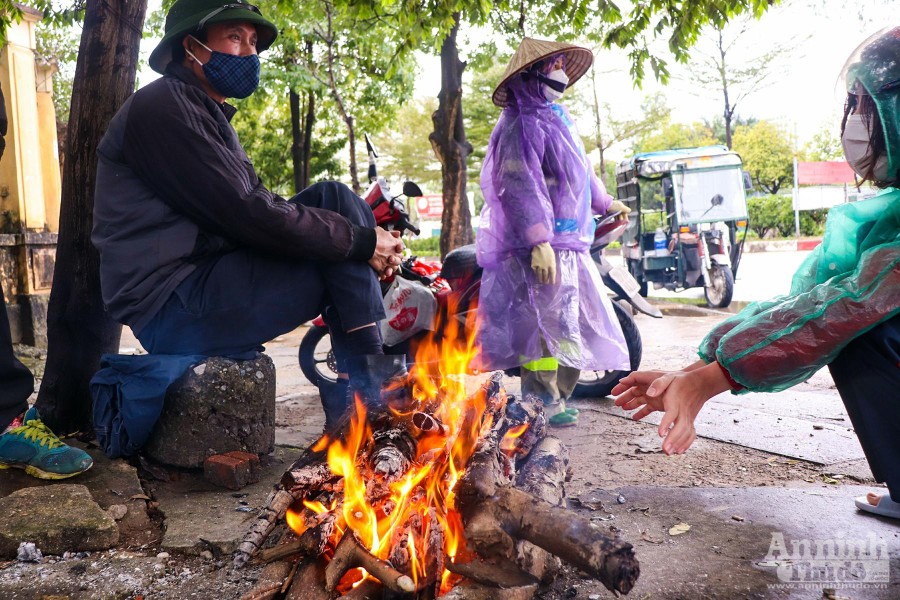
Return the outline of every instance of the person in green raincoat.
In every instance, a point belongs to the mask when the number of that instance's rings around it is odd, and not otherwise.
[[[807,379],[823,366],[828,366],[877,482],[886,482],[889,494],[871,493],[855,500],[859,510],[900,519],[900,188],[900,26],[869,37],[848,59],[843,72],[848,92],[841,132],[846,159],[860,178],[883,190],[876,197],[831,208],[822,244],[808,256],[793,278],[790,294],[754,304],[716,326],[700,344],[699,361],[677,372],[639,371],[624,378],[612,392],[619,395],[615,403],[626,410],[638,409],[633,418],[640,419],[655,411],[665,412],[658,429],[666,454],[684,453],[695,439],[694,421],[707,400],[722,391],[780,391]]]

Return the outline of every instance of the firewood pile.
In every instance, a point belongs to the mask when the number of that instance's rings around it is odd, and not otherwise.
[[[387,393],[384,407],[367,409],[360,401],[334,440],[325,435],[286,472],[234,555],[236,568],[253,561],[267,564],[256,584],[243,599],[324,600],[337,597],[355,598],[428,599],[530,598],[556,576],[563,560],[599,580],[611,591],[627,594],[638,579],[639,566],[631,545],[610,536],[563,505],[568,453],[558,439],[546,435],[546,422],[539,403],[506,394],[498,371],[467,392],[464,377],[413,376]],[[271,532],[285,520],[291,529],[272,547],[265,543]]]

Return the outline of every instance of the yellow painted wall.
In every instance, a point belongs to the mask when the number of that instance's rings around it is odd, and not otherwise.
[[[27,12],[20,23],[11,25],[8,32],[8,43],[0,52],[0,84],[4,93],[9,124],[6,140],[6,150],[0,162],[0,211],[7,211],[15,229],[58,231],[60,195],[60,180],[55,118],[51,94],[44,92],[38,93],[34,55],[35,41],[34,28],[40,17]]]
[[[37,107],[43,181],[45,219],[47,229],[52,232],[58,232],[61,197],[61,179],[56,122],[56,114],[51,91],[37,91]]]
[[[19,198],[17,180],[17,163],[15,155],[15,130],[10,124],[5,139],[6,148],[0,162],[0,227],[8,227],[10,219],[13,223],[18,223],[20,218]],[[7,90],[11,89],[9,71],[7,67],[8,59],[7,47],[0,50],[0,86],[3,90],[8,114],[10,105]],[[15,29],[15,25],[10,25],[10,33]]]

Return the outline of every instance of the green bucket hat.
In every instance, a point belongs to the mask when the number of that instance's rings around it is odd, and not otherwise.
[[[177,0],[167,14],[164,37],[150,55],[149,62],[152,69],[162,74],[172,59],[172,46],[180,43],[184,36],[190,33],[196,33],[208,24],[232,21],[242,21],[254,24],[258,30],[257,51],[261,52],[270,47],[277,37],[278,31],[275,25],[263,17],[257,7],[243,0]]]

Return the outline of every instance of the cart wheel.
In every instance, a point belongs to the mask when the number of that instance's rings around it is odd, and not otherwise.
[[[299,349],[299,364],[304,375],[314,386],[321,387],[336,383],[337,377],[337,369],[328,328],[323,326],[311,326],[302,339]]]
[[[582,371],[573,393],[574,397],[602,398],[607,396],[620,379],[639,367],[642,356],[642,342],[640,333],[630,311],[625,309],[617,303],[613,301],[613,307],[619,322],[622,328],[629,354],[631,371],[620,370],[602,371]]]
[[[711,284],[704,288],[705,297],[708,305],[713,308],[724,308],[728,306],[732,300],[734,288],[734,277],[730,267],[722,265],[715,265],[710,272]]]

